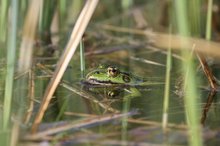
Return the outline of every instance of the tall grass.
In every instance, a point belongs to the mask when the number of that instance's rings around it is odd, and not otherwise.
[[[7,68],[5,88],[4,103],[3,126],[3,130],[5,130],[8,128],[10,121],[11,105],[13,93],[14,72],[15,65],[16,45],[17,27],[17,20],[18,8],[18,4],[17,0],[12,0],[11,7],[12,10],[10,22],[10,26],[8,31],[7,50]]]
[[[81,78],[84,78],[85,76],[85,56],[84,51],[85,53],[84,48],[84,44],[83,37],[80,42],[80,64],[81,74]]]
[[[133,0],[122,0],[121,3],[123,9],[126,10],[132,6],[133,2]]]
[[[57,7],[57,0],[52,1],[48,0],[44,1],[43,2],[43,8],[41,13],[41,17],[39,18],[41,18],[39,22],[39,28],[41,41],[42,41],[47,45],[52,43],[51,40],[51,30],[50,32],[51,24],[53,19],[54,13]]]
[[[82,1],[74,1],[70,8],[67,1],[63,0],[50,1],[44,1],[34,0],[30,1],[26,0],[19,1],[15,0],[7,1],[9,0],[2,0],[0,3],[0,43],[6,45],[0,48],[0,59],[5,59],[3,55],[6,54],[5,50],[7,50],[7,66],[5,83],[4,94],[3,116],[0,118],[1,129],[7,137],[0,135],[0,145],[9,145],[9,139],[11,135],[11,121],[12,105],[14,81],[14,74],[16,58],[16,45],[17,43],[16,38],[18,30],[17,28],[18,24],[17,20],[18,16],[18,7],[19,5],[22,12],[28,14],[27,17],[20,18],[25,21],[22,34],[22,41],[20,51],[20,59],[18,63],[19,67],[18,68],[19,73],[23,73],[31,69],[33,53],[33,47],[35,40],[38,25],[39,30],[42,40],[49,44],[47,39],[51,36],[45,38],[44,32],[47,32],[50,36],[50,30],[53,17],[56,10],[58,9],[60,15],[59,16],[60,24],[66,23],[65,17],[71,18],[71,23],[76,20],[70,16],[74,15],[76,19],[82,5]],[[183,74],[185,77],[184,89],[186,93],[184,98],[187,123],[189,127],[189,135],[190,145],[195,146],[202,146],[201,130],[199,121],[200,113],[198,105],[199,101],[199,93],[196,88],[198,83],[196,79],[196,72],[193,57],[191,51],[184,50],[182,52],[182,56],[185,60],[182,65],[183,70]],[[200,24],[201,18],[200,19],[201,0],[174,0],[176,17],[179,34],[186,37],[191,36],[199,36],[201,28]],[[166,82],[164,97],[164,116],[163,127],[165,127],[168,122],[168,115],[170,84],[171,56],[171,50],[169,47],[167,59]],[[22,101],[27,100],[27,89],[23,90],[23,87],[28,87],[27,76],[19,81],[16,89],[21,89],[16,97],[20,98]],[[58,65],[57,72],[59,73],[57,82],[55,84],[53,91],[49,91],[50,86],[48,86],[48,97],[51,98],[72,56],[72,55],[68,55],[68,59],[60,73],[60,66],[62,66],[62,62]],[[206,31],[206,39],[210,41],[211,33],[211,13],[213,0],[209,0],[208,7]],[[72,54],[73,54],[86,26],[83,26],[82,31],[76,31],[74,36],[70,41],[66,48],[73,48]],[[122,120],[122,124],[121,139],[127,141],[129,137],[127,137],[129,124],[127,115]],[[80,44],[81,52],[81,65],[82,77],[84,77],[85,66],[84,49],[83,42],[82,39]],[[123,10],[128,10],[133,5],[134,1],[132,0],[122,0],[121,5]],[[123,112],[127,113],[130,109],[131,99],[127,99],[123,104]],[[44,107],[40,114],[40,120],[36,120],[35,125],[39,124],[44,114]],[[187,41],[182,40],[182,46],[189,46]],[[27,13],[26,12],[27,4],[34,2],[36,4],[31,4]],[[11,10],[10,17],[8,17],[8,11],[9,1]],[[78,24],[87,25],[88,22],[91,16],[87,16],[88,21]],[[40,18],[41,22],[38,22],[40,10],[43,10]],[[61,108],[60,113],[63,113],[65,107],[65,103],[62,110]],[[91,15],[95,8],[94,6],[89,14]],[[8,25],[10,29],[6,29],[7,24],[9,21]],[[66,10],[70,10],[70,13],[67,14]],[[47,96],[47,91],[45,94],[45,100]],[[44,3],[43,7],[41,7],[41,3]],[[64,53],[63,58],[67,57]],[[143,30],[139,31],[143,34]],[[0,76],[0,79],[5,78]],[[38,90],[41,87],[37,87]]]
[[[128,116],[126,116],[122,118],[122,125],[121,134],[121,138],[125,143],[128,139]],[[133,4],[133,0],[122,0],[121,2],[121,6],[124,11],[128,11],[131,8]],[[125,113],[129,112],[131,104],[131,99],[128,99],[131,97],[125,97],[127,96],[123,97],[126,99],[123,103],[123,111],[121,112]],[[123,20],[122,23],[122,25],[130,25],[131,23],[131,21],[129,20],[127,21]],[[130,53],[133,51],[129,50]]]
[[[184,97],[185,107],[185,111],[187,122],[187,124],[189,128],[189,141],[191,146],[202,146],[202,144],[201,129],[199,120],[200,112],[198,105],[199,101],[199,94],[197,90],[197,85],[198,81],[196,79],[196,72],[194,62],[190,51],[184,50],[183,49],[182,54],[182,55],[185,60],[182,65],[183,69],[183,74],[185,78],[184,87],[185,93]],[[187,13],[189,11],[187,7],[187,2],[190,2],[188,1],[180,1],[176,0],[175,2],[174,0],[175,7],[176,17],[178,29],[179,34],[183,36],[190,36],[191,33],[190,28],[189,19]],[[187,43],[185,40],[181,42],[183,45]],[[193,27],[191,28],[195,28],[197,27]],[[190,49],[193,49],[193,45],[192,48]],[[193,23],[196,24],[198,23]]]
[[[201,0],[188,0],[187,3],[188,10],[187,13],[188,11],[187,18],[188,16],[188,21],[187,21],[188,23],[191,36],[200,37],[201,31],[201,9],[202,5],[201,4]]]
[[[0,97],[0,103],[3,103],[4,101],[3,95],[4,93],[5,79],[6,72],[5,71],[5,63],[3,63],[6,58],[6,56],[5,58],[7,48],[6,47],[6,26],[7,22],[8,6],[9,1],[7,0],[4,0],[0,1],[0,61],[1,65],[0,76]],[[3,132],[3,126],[5,122],[3,117],[7,114],[2,112],[5,112],[2,110],[0,110],[0,145],[8,145],[9,139],[8,141],[8,136],[9,134],[4,130]],[[5,106],[3,105],[1,104],[1,106]]]
[[[164,131],[165,131],[168,123],[168,112],[169,108],[168,110],[169,105],[170,85],[171,67],[172,63],[172,59],[171,48],[169,48],[167,52],[167,56],[166,69],[165,86],[164,97],[163,109],[163,113],[162,126]]]
[[[7,30],[6,32],[7,28],[6,30],[7,26],[6,28],[7,24],[7,19],[8,9],[9,1],[7,0],[1,0],[0,5],[0,38],[1,42],[5,42],[6,40],[6,36]]]
[[[207,14],[206,27],[206,39],[209,40],[211,39],[211,24],[212,20],[211,22],[212,14],[212,10],[213,0],[208,0],[208,9],[206,10],[208,10]]]
[[[60,20],[59,18],[60,21],[60,23],[61,25],[63,21],[64,23],[63,19],[64,20],[66,12],[67,7],[67,3],[66,5],[67,1],[60,0],[58,1],[59,3],[58,5],[59,15]]]
[[[0,145],[6,145],[4,146],[10,145],[10,138],[11,132],[10,134],[11,120],[11,115],[13,91],[14,76],[15,60],[16,46],[17,26],[18,3],[17,0],[11,0],[11,4],[10,6],[11,10],[11,14],[8,18],[7,16],[8,12],[7,6],[8,8],[8,1],[1,1],[1,8],[0,23],[1,31],[0,29],[1,37],[1,44],[0,59],[6,59],[4,58],[5,52],[7,55],[6,60],[6,64],[7,64],[5,76],[0,76],[1,82],[2,82],[2,80],[5,81],[3,104],[3,115],[0,120],[1,120],[1,125],[0,132],[1,130],[0,139]],[[2,83],[1,83],[0,88],[3,89],[3,83]],[[8,26],[6,27],[7,22]]]

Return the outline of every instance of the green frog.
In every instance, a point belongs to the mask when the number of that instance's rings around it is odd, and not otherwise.
[[[86,77],[86,82],[90,84],[95,85],[106,87],[109,87],[109,91],[108,94],[110,97],[114,97],[118,95],[122,90],[126,92],[127,97],[134,97],[139,96],[141,95],[139,91],[135,86],[142,82],[143,81],[139,78],[135,76],[130,73],[125,72],[121,71],[120,70],[119,68],[112,66],[104,67],[106,66],[99,66],[96,70],[89,72]]]

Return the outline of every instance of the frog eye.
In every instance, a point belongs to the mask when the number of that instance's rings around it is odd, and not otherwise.
[[[94,72],[97,74],[100,74],[100,72],[98,71]]]
[[[126,75],[125,76],[124,74],[122,78],[124,82],[129,83],[130,81],[130,77]]]
[[[115,67],[110,67],[112,66],[108,67],[107,71],[108,75],[108,76],[112,77],[116,77],[118,75],[119,71],[119,69]]]

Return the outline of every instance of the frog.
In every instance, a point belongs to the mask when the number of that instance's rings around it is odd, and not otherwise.
[[[121,71],[118,67],[114,66],[105,66],[101,65],[96,69],[90,72],[86,75],[86,82],[92,85],[97,85],[103,87],[109,87],[109,89],[110,89],[108,93],[109,97],[116,97],[120,92],[125,91],[126,91],[127,95],[126,97],[134,97],[141,96],[141,94],[137,88],[135,86],[139,84],[141,82],[143,82],[142,79],[130,73],[123,71]]]

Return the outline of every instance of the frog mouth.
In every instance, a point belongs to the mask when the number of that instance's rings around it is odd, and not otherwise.
[[[115,84],[114,85],[119,83],[115,83],[110,80],[102,80],[102,81],[92,78],[88,78],[87,81],[88,82],[91,84],[104,85],[111,85]]]

